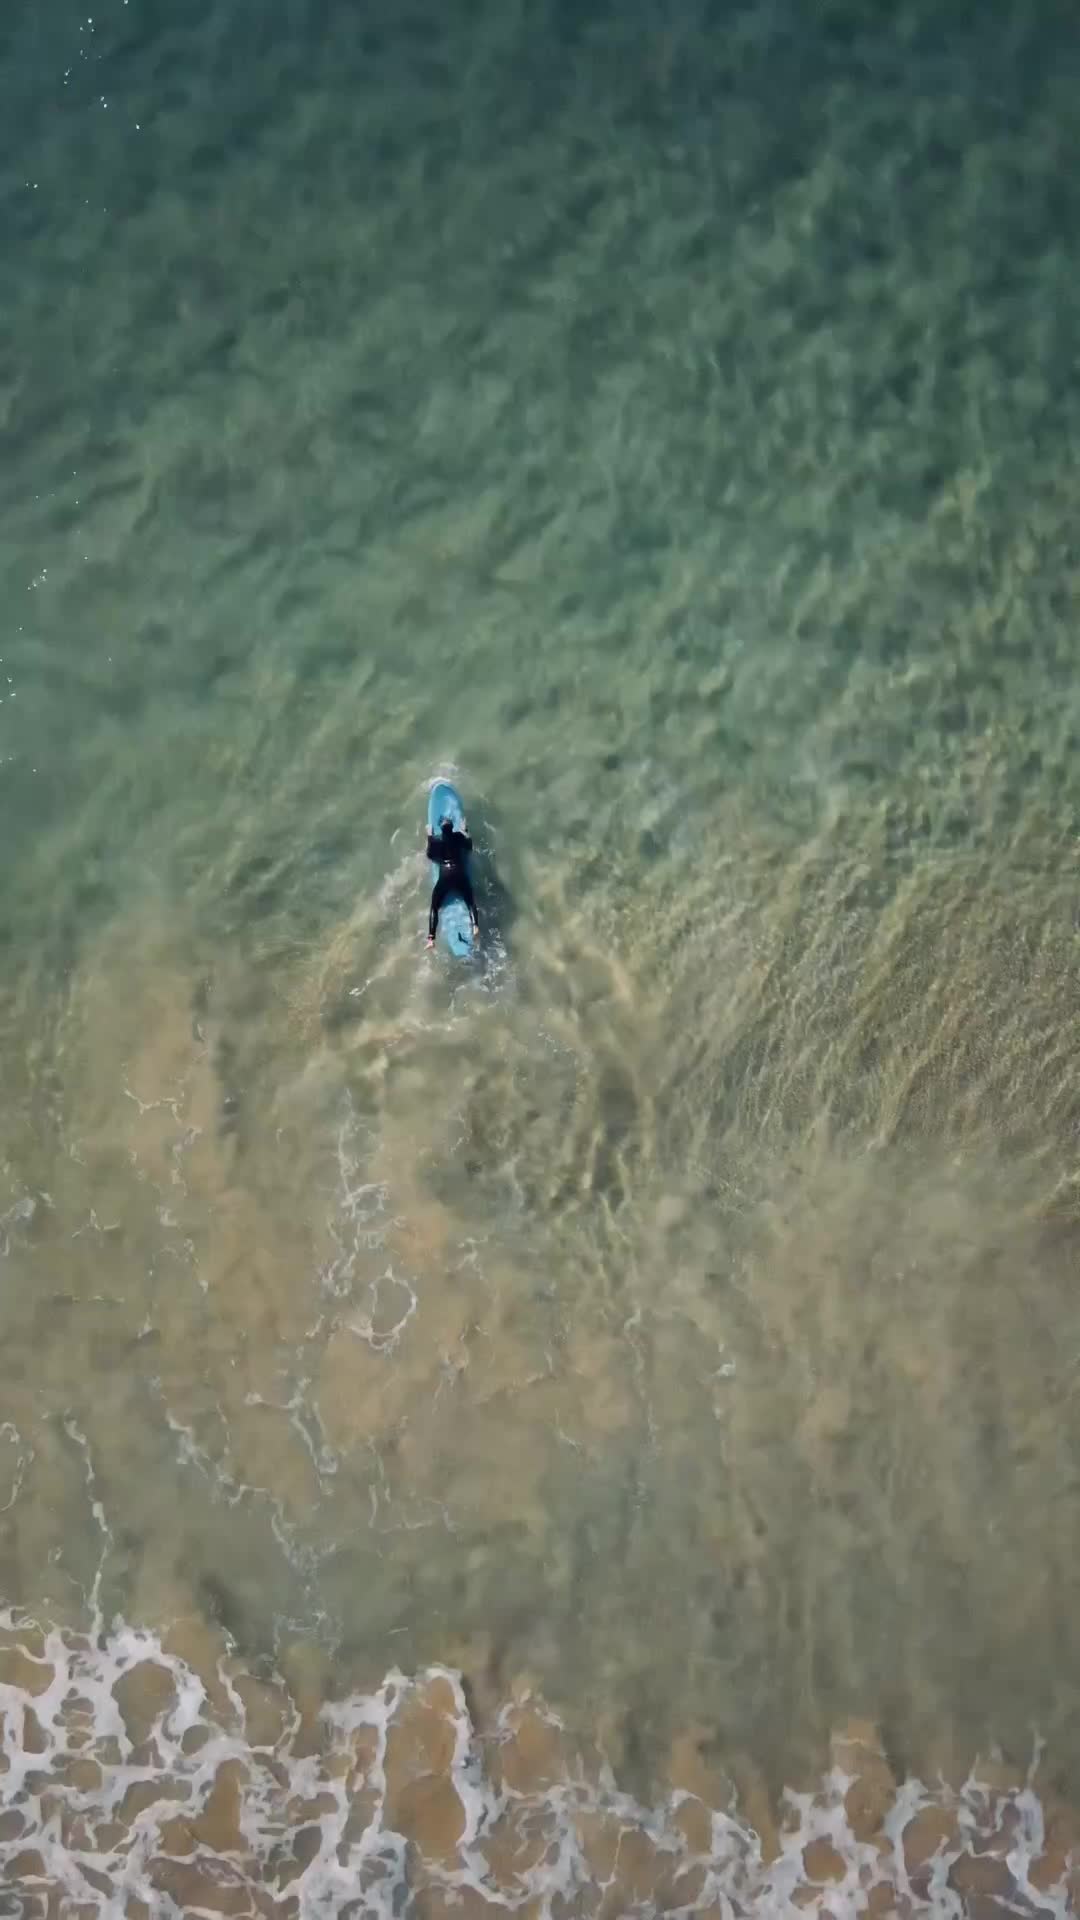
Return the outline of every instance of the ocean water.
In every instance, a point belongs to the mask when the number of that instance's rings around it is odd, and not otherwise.
[[[1067,6],[555,0],[238,0],[11,0],[0,19],[0,803],[0,1915],[542,1916],[1072,1913],[1080,1893],[1080,565],[1080,41]],[[424,953],[428,879],[419,831],[432,778],[457,780],[476,840],[483,951],[467,968]]]

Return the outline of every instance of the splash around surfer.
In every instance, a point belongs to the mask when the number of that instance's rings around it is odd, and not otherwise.
[[[468,911],[474,940],[479,937],[479,917],[468,869],[468,858],[472,850],[472,841],[466,830],[467,823],[462,819],[460,829],[456,828],[452,819],[448,817],[442,820],[440,831],[437,835],[428,828],[426,852],[427,859],[439,870],[431,898],[426,946],[429,950],[435,946],[440,912],[449,899],[456,897],[461,899]]]

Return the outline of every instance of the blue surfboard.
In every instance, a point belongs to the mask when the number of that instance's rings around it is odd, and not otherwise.
[[[438,940],[457,958],[468,958],[475,951],[470,917],[464,901],[458,894],[451,894],[444,903],[439,914]],[[456,830],[464,831],[465,816],[462,802],[455,788],[446,780],[439,780],[430,788],[427,812],[428,832],[438,837],[443,820],[450,818]],[[440,868],[435,862],[428,862],[432,870],[432,886],[439,877]]]

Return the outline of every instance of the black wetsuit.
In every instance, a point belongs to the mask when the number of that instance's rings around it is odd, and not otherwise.
[[[464,902],[474,926],[478,926],[478,914],[466,863],[467,857],[472,849],[472,842],[469,836],[454,830],[450,834],[428,835],[427,858],[440,867],[439,877],[433,890],[429,918],[429,938],[435,940],[440,910],[449,897],[459,895]]]

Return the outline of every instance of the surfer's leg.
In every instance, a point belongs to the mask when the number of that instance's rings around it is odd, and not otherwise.
[[[445,900],[448,888],[445,876],[440,875],[432,892],[429,916],[429,944],[435,941],[440,910]]]
[[[458,881],[458,891],[468,910],[475,931],[479,929],[479,917],[470,879],[465,875],[461,874]]]

